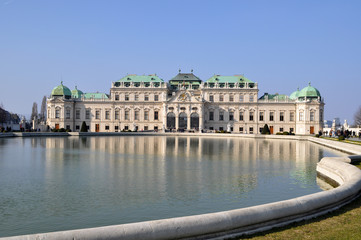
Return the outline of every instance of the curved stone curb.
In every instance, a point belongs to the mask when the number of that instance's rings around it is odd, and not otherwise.
[[[347,157],[342,157],[332,158],[328,157],[324,158],[318,163],[317,172],[326,177],[331,179],[341,185],[334,189],[287,200],[251,207],[221,212],[167,219],[110,226],[94,228],[37,234],[3,238],[1,239],[22,239],[26,240],[37,239],[158,239],[178,239],[187,238],[194,239],[235,237],[240,235],[252,233],[269,229],[275,226],[280,226],[316,216],[336,209],[357,197],[361,189],[361,171],[348,163],[361,158],[361,156],[357,156],[352,159]]]

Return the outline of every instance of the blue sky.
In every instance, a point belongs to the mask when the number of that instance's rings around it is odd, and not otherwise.
[[[52,89],[63,80],[65,85],[72,89],[76,86],[84,92],[100,91],[108,93],[112,81],[116,81],[127,74],[150,74],[155,73],[167,81],[178,73],[178,68],[187,73],[192,69],[203,81],[215,74],[228,75],[243,74],[248,78],[259,83],[259,97],[265,92],[271,93],[290,94],[299,87],[304,88],[309,82],[320,91],[325,100],[325,119],[337,117],[353,122],[353,115],[361,104],[361,1],[256,1],[109,1],[60,1],[0,0],[0,102],[9,111],[30,115],[33,101],[40,105],[43,96],[50,94]]]

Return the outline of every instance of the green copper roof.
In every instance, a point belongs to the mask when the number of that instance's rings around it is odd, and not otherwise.
[[[139,82],[139,83],[143,82],[147,83],[154,82],[164,82],[163,79],[162,79],[155,75],[127,75],[116,82]]]
[[[254,82],[248,79],[241,75],[229,76],[214,75],[205,82],[210,83],[217,83],[215,82],[222,83],[254,83]]]
[[[177,75],[170,80],[169,79],[169,84],[172,85],[176,85],[181,84],[188,85],[192,84],[193,85],[200,85],[202,82],[203,81],[192,73],[178,73]]]
[[[196,76],[192,73],[178,73],[177,75],[170,80],[171,81],[175,80],[176,81],[195,81],[197,82],[202,80]]]
[[[301,90],[298,97],[301,98],[305,97],[310,98],[314,98],[321,97],[321,95],[319,91],[315,88],[311,86],[311,83],[309,83],[309,85]]]
[[[275,93],[277,94],[270,94],[266,93],[258,99],[262,100],[266,99],[266,96],[268,96],[268,100],[277,100],[275,99],[281,100],[285,100],[289,97],[287,95],[281,94]]]
[[[87,93],[83,94],[85,100],[86,99],[109,99],[109,96],[107,94],[103,93],[98,93],[99,92],[95,93]]]
[[[290,99],[292,100],[296,100],[298,97],[300,93],[299,88],[297,88],[297,90],[292,93],[291,92]]]
[[[77,86],[75,86],[75,89],[71,91],[73,99],[74,98],[81,98],[81,97],[84,93],[80,90],[77,89]]]
[[[58,96],[71,97],[72,94],[69,88],[63,85],[63,83],[61,80],[61,85],[60,85],[56,87],[52,90],[51,96]]]

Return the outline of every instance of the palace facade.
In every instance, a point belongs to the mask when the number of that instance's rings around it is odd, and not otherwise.
[[[128,75],[117,81],[112,83],[109,94],[103,93],[85,93],[75,87],[72,91],[62,83],[53,89],[47,103],[47,123],[50,128],[64,128],[79,132],[83,121],[90,132],[118,132],[123,130],[144,131],[154,130],[207,131],[214,130],[250,134],[258,134],[267,123],[272,134],[279,132],[291,132],[297,134],[315,134],[322,130],[323,122],[324,102],[319,91],[310,84],[301,90],[296,91],[289,95],[264,93],[260,98],[258,94],[258,84],[240,75],[229,76],[215,75],[204,82],[192,73],[179,73],[167,83],[156,75]]]

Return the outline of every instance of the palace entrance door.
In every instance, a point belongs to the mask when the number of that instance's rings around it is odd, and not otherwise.
[[[175,117],[176,117],[174,113],[172,112],[171,112],[167,114],[167,128],[170,129],[174,129],[176,128],[175,123]]]
[[[179,124],[178,128],[181,129],[186,129],[187,127],[187,114],[183,112],[179,114]]]
[[[192,113],[191,116],[191,129],[198,129],[199,127],[199,117],[198,113]]]

